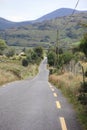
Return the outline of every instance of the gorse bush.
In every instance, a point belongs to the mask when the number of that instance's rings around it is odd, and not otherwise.
[[[28,60],[27,59],[23,59],[22,61],[22,65],[26,67],[27,65],[28,67]]]
[[[11,57],[15,55],[15,49],[13,48],[7,48],[5,52],[5,54],[7,57]]]
[[[50,51],[47,56],[48,58],[48,62],[49,66],[55,66],[57,58],[55,52],[51,51]]]
[[[37,55],[39,57],[43,58],[43,48],[39,46],[40,47],[36,47],[33,49],[34,51]]]
[[[73,58],[73,54],[69,52],[64,52],[66,53],[62,54],[61,59],[62,60],[64,64],[68,64],[72,59]]]
[[[43,48],[41,47],[37,47],[32,49],[27,50],[26,55],[26,59],[27,59],[29,64],[34,64],[34,63],[39,65],[41,61],[43,58]]]
[[[79,100],[81,104],[86,105],[87,105],[87,82],[83,82],[82,84],[81,82],[81,85],[79,89],[78,102]]]
[[[87,32],[85,35],[84,33],[83,39],[82,39],[80,44],[79,47],[80,51],[84,52],[84,53],[87,59]]]

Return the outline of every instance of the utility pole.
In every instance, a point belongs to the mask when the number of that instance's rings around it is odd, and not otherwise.
[[[59,31],[57,29],[57,33],[56,46],[56,51],[57,59],[57,63],[56,63],[58,67],[59,57]]]

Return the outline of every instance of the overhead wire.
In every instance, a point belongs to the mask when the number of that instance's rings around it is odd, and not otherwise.
[[[69,15],[70,20],[71,18],[74,14],[78,5],[80,0],[77,0],[77,1],[73,10],[70,16]],[[57,38],[56,42],[57,46],[59,46],[58,43],[61,39],[60,37],[59,39],[59,30],[57,28]],[[67,25],[68,25],[70,21],[67,21],[64,27],[62,28],[65,29]]]
[[[71,21],[69,19],[71,19],[75,12],[78,5],[80,1],[81,0],[77,0],[77,1],[73,10],[71,14],[71,16],[70,14],[68,21],[66,21],[65,26],[63,27],[63,31],[69,23]],[[59,31],[58,28],[57,31]]]
[[[80,0],[78,0],[73,11],[71,15],[72,16],[75,12]]]
[[[76,2],[75,9],[74,7],[73,11],[69,17],[71,19],[75,12],[80,0],[79,0]],[[66,24],[67,26],[70,21],[67,21],[66,23],[64,29],[66,26]]]

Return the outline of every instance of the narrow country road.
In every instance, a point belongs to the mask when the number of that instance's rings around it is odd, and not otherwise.
[[[46,64],[47,60],[46,59],[42,61],[42,62],[39,69],[39,73],[34,79],[30,80],[17,81],[12,83],[7,84],[0,88],[0,130],[81,130],[80,126],[78,122],[74,111],[72,108],[72,107],[62,95],[60,91],[55,88],[50,84],[48,82],[48,78],[49,72],[46,68]]]

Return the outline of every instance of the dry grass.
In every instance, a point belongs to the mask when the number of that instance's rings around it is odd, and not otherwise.
[[[0,85],[1,85],[8,82],[16,80],[18,80],[18,77],[14,75],[10,72],[7,72],[3,70],[0,70]]]
[[[63,88],[66,92],[70,92],[75,95],[79,94],[78,93],[78,90],[80,86],[80,84],[82,81],[82,76],[80,75],[76,76],[71,73],[65,73],[61,75],[54,75],[56,74],[50,75],[49,79],[53,84],[57,85],[57,87],[62,89]]]
[[[81,83],[83,80],[82,75],[78,75],[76,76],[71,73],[65,73],[61,75],[56,75],[54,74],[50,75],[49,79],[51,83],[52,83],[57,87],[61,89],[63,93],[73,105],[73,106],[75,109],[77,113],[78,119],[81,123],[83,128],[83,130],[87,130],[87,115],[86,117],[87,113],[84,111],[87,110],[81,103],[80,105],[80,103],[77,99],[79,98],[77,98],[79,93],[78,89],[80,88],[81,84]]]
[[[22,66],[20,61],[11,61],[13,60],[6,62],[0,62],[0,85],[13,81],[18,80],[24,79],[28,77],[31,77],[36,75],[38,71],[38,69],[37,65],[29,65],[28,67],[24,67]]]

